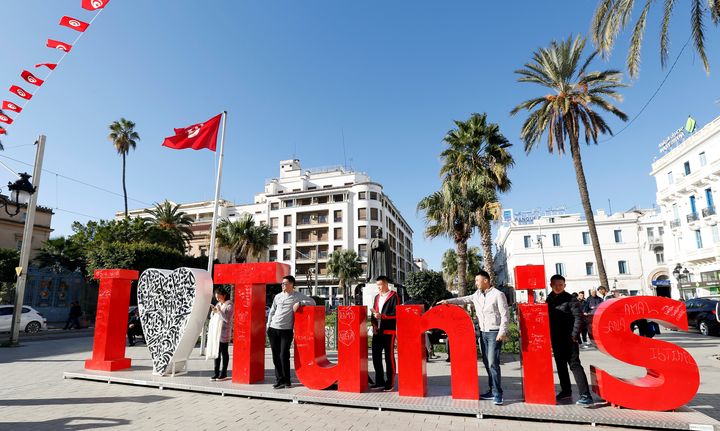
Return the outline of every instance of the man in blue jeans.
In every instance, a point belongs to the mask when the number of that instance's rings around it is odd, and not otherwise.
[[[489,390],[481,395],[482,400],[493,400],[495,405],[503,405],[503,393],[501,384],[500,355],[503,340],[505,339],[508,327],[508,309],[506,297],[503,293],[490,285],[490,277],[486,271],[480,270],[475,279],[477,291],[472,295],[440,301],[437,304],[455,304],[460,305],[473,304],[475,309],[481,334],[479,339],[485,368],[488,374]]]

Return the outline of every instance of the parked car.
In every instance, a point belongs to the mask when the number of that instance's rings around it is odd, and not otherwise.
[[[698,329],[702,335],[717,335],[720,331],[720,300],[713,298],[695,298],[685,301],[689,327]]]
[[[23,306],[22,309],[20,329],[25,331],[27,333],[36,333],[42,330],[47,330],[47,321],[40,313],[31,307],[27,306]],[[0,308],[0,331],[10,331],[11,329],[13,311],[14,305],[2,305]]]

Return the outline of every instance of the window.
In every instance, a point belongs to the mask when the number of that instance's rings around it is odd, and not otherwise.
[[[618,270],[619,274],[627,274],[628,272],[628,270],[627,261],[621,260],[622,261],[618,261]]]
[[[342,228],[335,228],[334,231],[334,239],[337,240],[342,240]]]
[[[560,240],[560,234],[553,234],[552,237],[553,242],[553,246],[559,246],[561,245]]]
[[[292,215],[285,215],[284,218],[284,226],[291,226],[292,222]]]
[[[291,243],[291,239],[292,233],[290,232],[284,232],[283,235],[283,242],[284,244],[288,244]]]
[[[665,263],[664,258],[664,248],[662,247],[656,247],[654,250],[656,258],[656,263],[660,264],[664,264]]]
[[[684,165],[684,171],[686,176],[691,174],[690,163],[689,161],[685,161],[683,167]]]
[[[695,230],[696,244],[698,249],[702,249],[703,248],[703,244],[702,239],[701,230],[697,230],[696,232]]]
[[[378,196],[377,192],[370,192],[369,195],[370,195],[370,199],[373,200],[378,200]]]
[[[710,209],[714,209],[714,202],[711,188],[707,188],[706,190],[705,188],[705,193],[707,208]]]
[[[367,220],[367,208],[358,208],[358,220]]]
[[[658,226],[658,234],[660,238],[662,238],[664,234],[664,227],[660,226],[659,228]]]
[[[379,213],[378,209],[374,208],[371,208],[370,211],[371,220],[379,220]]]
[[[361,238],[367,238],[368,236],[367,230],[367,226],[358,226],[358,237]]]
[[[701,152],[699,155],[700,166],[702,167],[706,165],[707,164],[705,152]]]
[[[713,242],[715,243],[720,242],[720,232],[717,225],[715,225],[711,227]]]
[[[11,316],[13,313],[13,307],[7,306],[9,307],[4,307],[0,308],[0,316]]]
[[[342,222],[342,210],[337,210],[335,211],[334,212],[334,222]]]
[[[294,206],[294,201],[292,200],[284,200],[283,202],[283,206],[286,208],[290,208]]]
[[[673,173],[674,172],[670,171],[667,173],[668,185],[672,185],[674,182]]]
[[[616,230],[614,230],[614,237],[615,243],[622,243],[622,231],[618,229]]]
[[[308,190],[316,190],[317,188],[317,186],[308,186]]]
[[[273,210],[278,210],[279,208],[279,203],[277,202],[272,202],[270,205],[270,209]]]
[[[673,219],[675,220],[679,220],[679,209],[677,203],[673,203],[672,207],[673,215]]]
[[[525,235],[523,239],[524,241],[524,247],[527,248],[531,248],[531,236],[529,235]]]
[[[563,263],[556,263],[555,266],[555,270],[556,274],[558,274],[562,276],[565,276],[565,268]]]
[[[586,275],[594,275],[594,263],[592,262],[587,262],[585,263]]]
[[[582,235],[583,244],[586,245],[590,244],[591,242],[591,240],[589,232],[583,232]]]
[[[358,253],[359,257],[363,258],[367,258],[367,244],[359,244],[358,247]]]
[[[330,184],[326,184],[328,185],[323,185],[323,189],[331,188],[333,186]]]
[[[555,218],[553,217],[549,217],[548,219],[548,223],[555,223]]]
[[[358,193],[358,199],[361,200],[365,200],[367,195],[367,193],[363,191]]]
[[[335,194],[337,195],[333,195],[333,201],[336,202],[343,202],[344,200],[344,195],[342,194]]]
[[[270,227],[273,228],[277,228],[279,225],[278,221],[280,220],[277,218],[271,218],[270,221]]]
[[[283,261],[290,261],[291,259],[291,253],[290,255],[291,250],[289,249],[283,249]]]
[[[271,244],[272,245],[277,245],[278,241],[278,235],[276,234],[271,234],[270,238]]]
[[[277,261],[277,251],[275,250],[270,250],[269,253],[269,262],[273,262]]]

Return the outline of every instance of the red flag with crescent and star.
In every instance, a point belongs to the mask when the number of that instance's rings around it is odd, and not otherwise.
[[[14,85],[10,87],[9,91],[24,99],[29,100],[32,98],[32,94],[29,93],[18,86]]]
[[[45,81],[35,76],[30,72],[26,70],[24,70],[21,74],[21,76],[25,81],[29,83],[37,86],[41,86],[44,82]]]
[[[108,4],[110,0],[82,0],[82,7],[87,10],[93,11],[104,8]]]
[[[89,27],[89,23],[84,22],[80,20],[67,16],[63,16],[60,21],[59,25],[64,26],[79,32],[85,32],[88,27]]]
[[[13,120],[7,116],[3,114],[0,114],[0,122],[7,123],[5,124],[11,125],[13,122]]]
[[[22,108],[13,103],[9,101],[3,101],[1,110],[6,110],[13,111],[19,114],[22,110]]]
[[[72,45],[60,41],[49,39],[48,38],[47,45],[45,45],[49,48],[58,49],[68,53],[72,50]]]
[[[190,148],[194,150],[198,150],[206,148],[216,152],[216,145],[222,113],[202,123],[200,123],[183,128],[175,128],[175,136],[166,137],[162,145],[174,149],[186,149]]]

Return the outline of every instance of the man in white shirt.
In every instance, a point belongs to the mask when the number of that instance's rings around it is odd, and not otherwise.
[[[484,365],[488,374],[488,380],[489,390],[481,395],[482,400],[493,400],[495,405],[503,405],[503,393],[501,385],[500,358],[500,351],[508,329],[508,310],[507,301],[504,293],[491,286],[489,274],[481,269],[475,279],[477,290],[473,295],[439,301],[438,304],[455,304],[459,305],[472,304],[475,309],[481,334],[479,341],[481,348]]]

